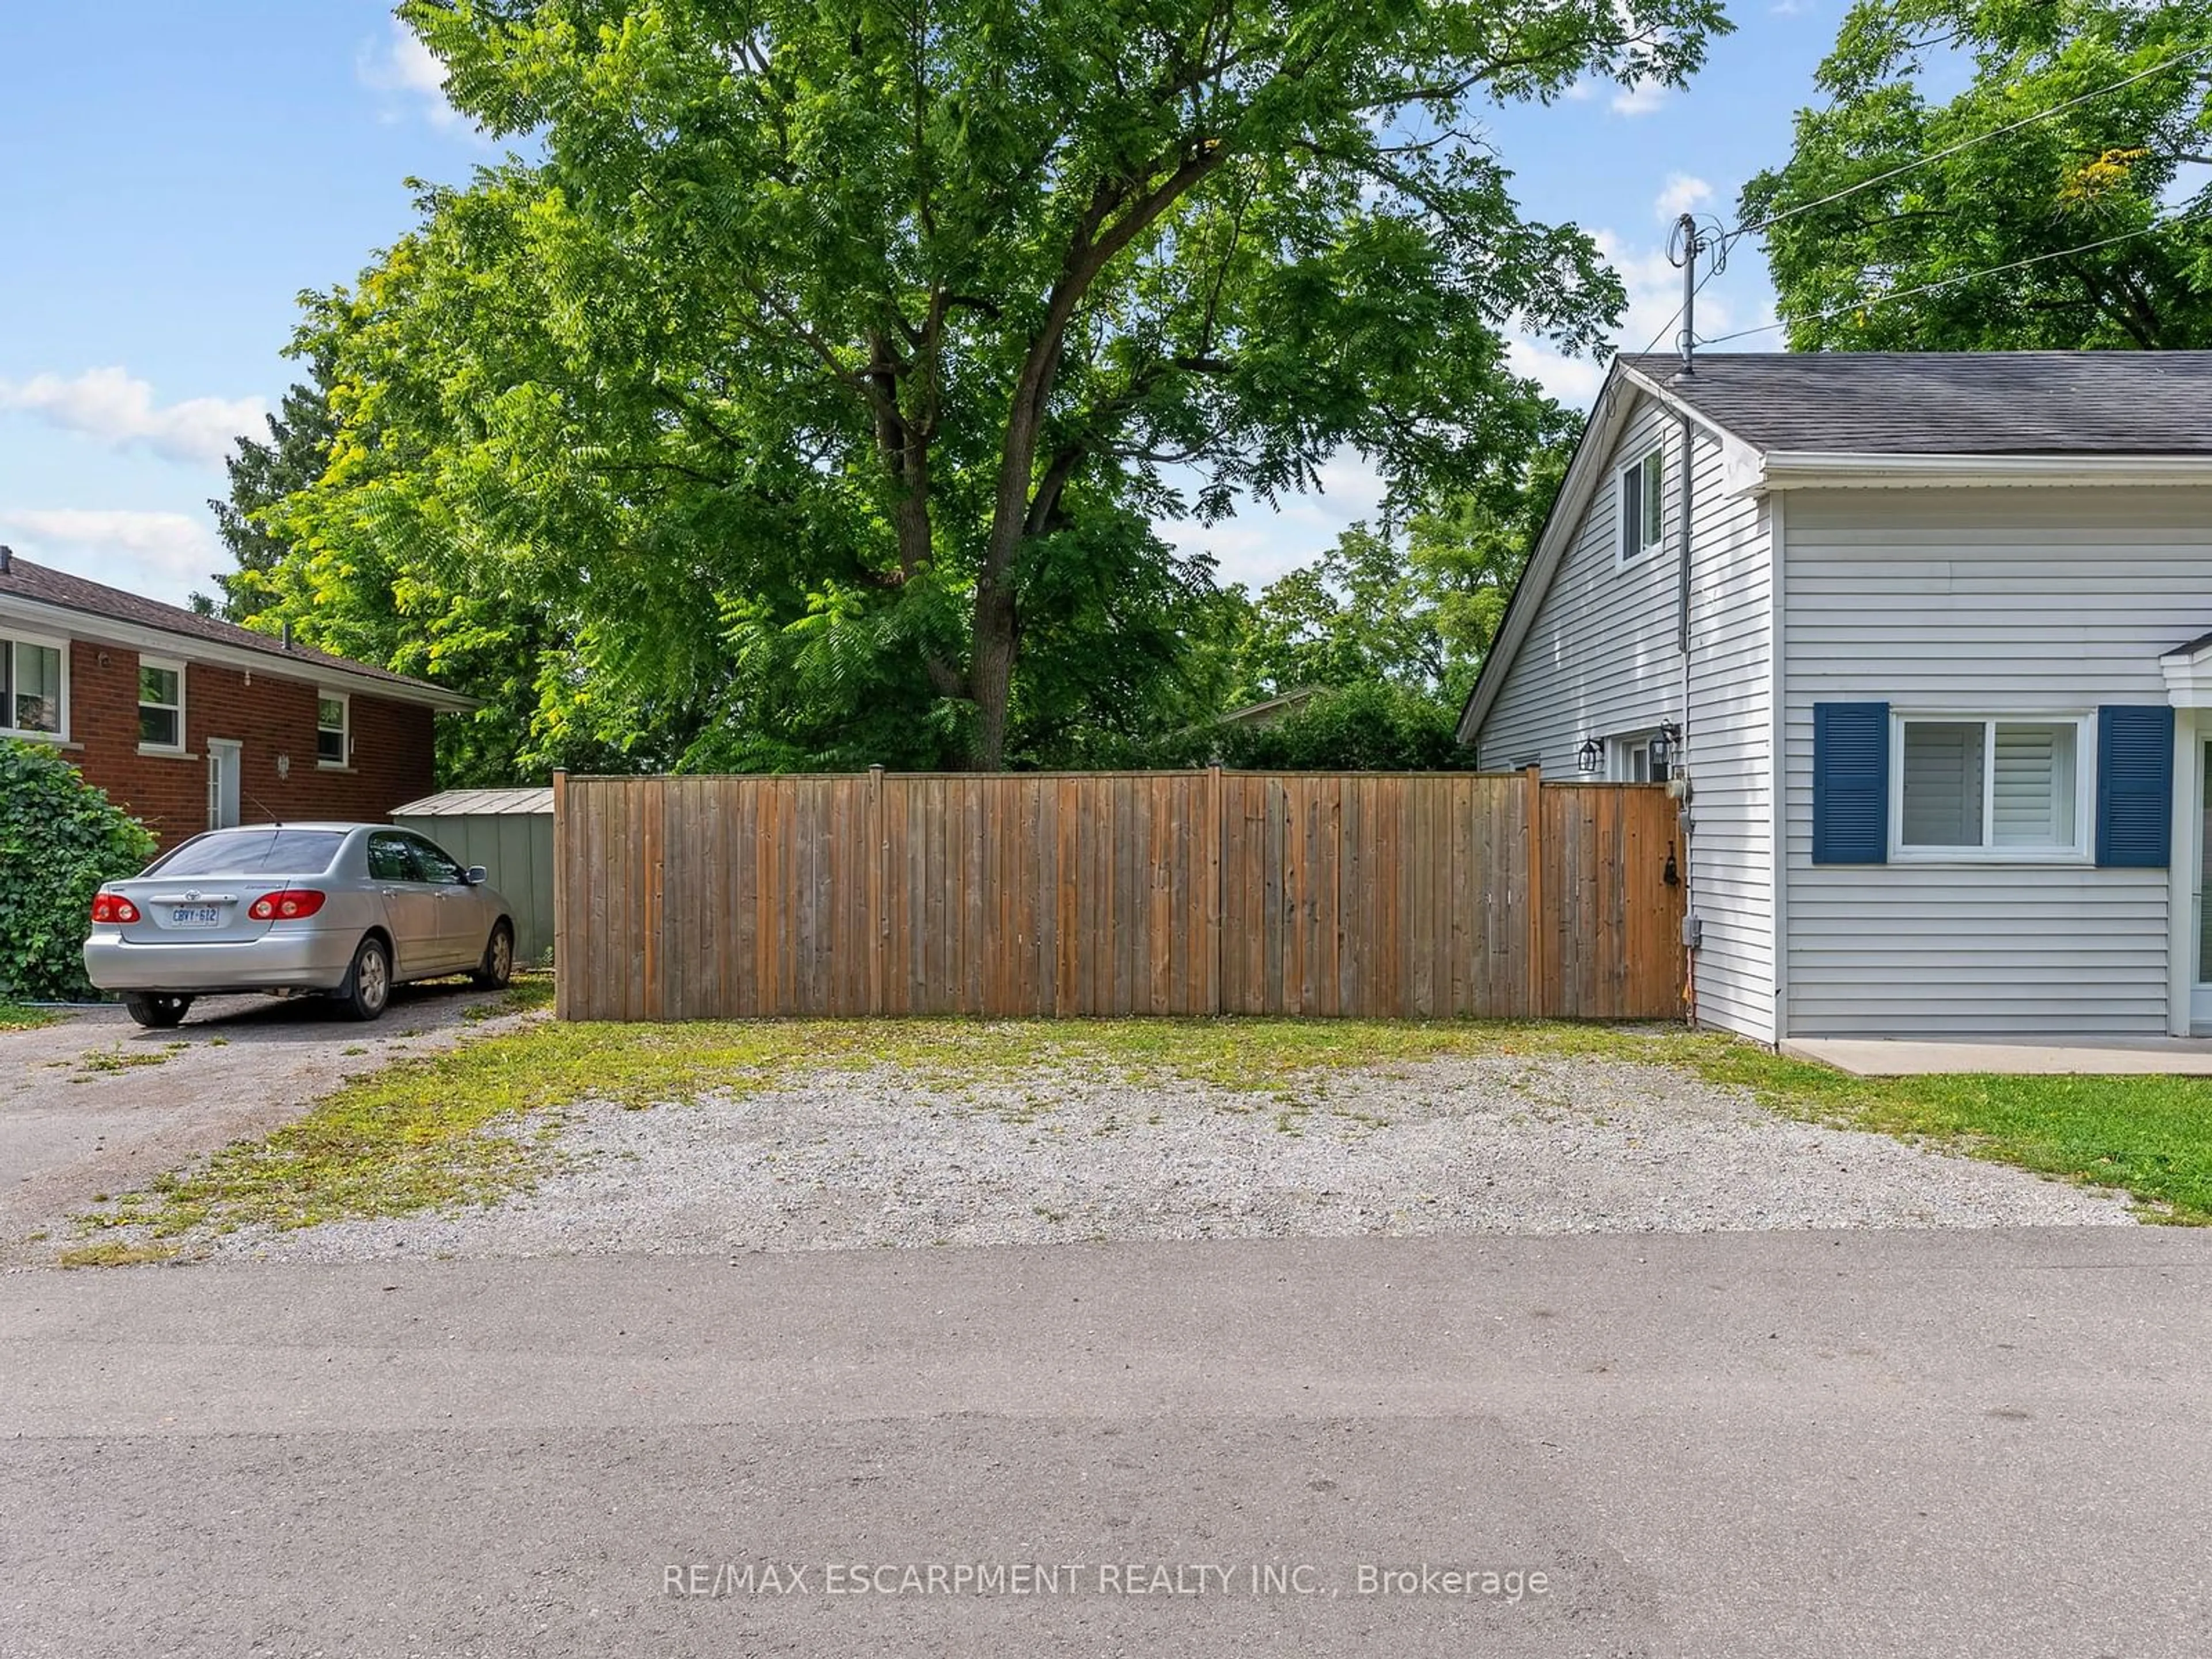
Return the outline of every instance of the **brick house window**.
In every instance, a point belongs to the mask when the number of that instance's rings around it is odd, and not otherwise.
[[[184,693],[185,672],[183,664],[142,658],[140,664],[139,714],[141,746],[180,752],[185,744]]]
[[[65,679],[66,647],[60,642],[21,636],[0,636],[0,733],[56,738],[66,738]]]
[[[324,692],[319,694],[317,746],[318,763],[326,767],[344,767],[350,759],[349,720],[349,698],[343,694]]]

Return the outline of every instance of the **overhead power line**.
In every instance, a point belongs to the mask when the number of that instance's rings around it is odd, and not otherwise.
[[[1843,199],[1875,185],[2108,95],[2212,52],[2212,44],[2179,52],[2135,74],[1885,171],[1816,200],[1787,208],[1762,220],[1720,232],[1711,245],[1719,251],[1720,261],[1696,284],[1692,295],[1698,294],[1724,263],[1727,247],[1743,237],[1756,234],[1786,220]],[[1640,355],[1649,355],[1685,313],[1679,304]],[[1778,323],[1692,343],[1714,344],[1770,331],[1784,325]],[[2143,234],[2155,226],[2065,252],[2084,252]],[[2018,267],[2013,265],[1971,273],[1930,286],[1938,287]],[[2030,264],[2065,255],[2053,252],[2019,263]],[[1900,294],[1879,297],[1884,301],[1908,296]]]
[[[1811,322],[1826,321],[1847,313],[1934,292],[1973,280],[2114,246],[2182,222],[2179,218],[2168,218],[2103,240],[2066,249],[2041,253],[1998,265],[1975,270],[1901,290],[1873,295],[1792,320]],[[1714,346],[1789,326],[1789,321],[1778,321],[1723,335],[1698,343]]]
[[[2009,134],[2120,90],[2212,52],[2212,45],[2180,52],[2134,75],[1899,165],[1811,202],[1794,205],[1728,234],[1731,239],[1757,234],[1789,219],[1832,204],[1921,167],[1959,154],[1984,142]]]

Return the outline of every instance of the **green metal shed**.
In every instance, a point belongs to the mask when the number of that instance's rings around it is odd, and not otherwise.
[[[520,966],[538,967],[550,963],[555,940],[553,790],[542,787],[447,791],[394,810],[392,821],[437,843],[465,866],[482,865],[511,908],[516,928],[516,956]]]

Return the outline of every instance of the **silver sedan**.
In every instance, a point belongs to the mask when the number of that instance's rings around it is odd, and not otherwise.
[[[142,1026],[173,1027],[199,994],[276,990],[326,994],[352,1018],[372,1021],[386,1010],[394,984],[467,972],[483,987],[503,987],[513,975],[515,931],[510,910],[481,866],[465,869],[428,839],[387,825],[306,823],[214,830],[180,845],[134,878],[105,884],[95,896],[83,962],[94,987],[124,994],[128,1012]]]

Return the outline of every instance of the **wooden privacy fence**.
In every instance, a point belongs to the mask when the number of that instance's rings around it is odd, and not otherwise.
[[[1535,775],[1248,774],[1212,772],[983,775],[896,775],[556,779],[557,1011],[563,1018],[623,1020],[922,1014],[1677,1017],[1682,1012],[1681,886],[1673,884],[1676,810],[1661,786],[1541,785]]]

